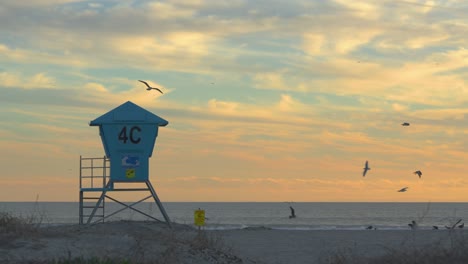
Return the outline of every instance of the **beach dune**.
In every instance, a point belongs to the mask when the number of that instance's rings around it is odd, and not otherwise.
[[[420,250],[430,245],[450,247],[454,242],[454,237],[464,240],[465,232],[461,230],[309,230],[305,231],[295,230],[275,230],[260,228],[256,229],[199,231],[191,226],[174,224],[172,230],[162,223],[144,221],[119,221],[88,226],[70,225],[52,226],[22,234],[0,233],[0,263],[27,263],[33,261],[67,260],[80,258],[85,259],[93,258],[127,260],[131,263],[328,263],[335,257],[344,254],[369,257],[376,257],[400,250]]]
[[[465,232],[461,230],[454,232],[445,230],[323,230],[293,231],[289,230],[233,230],[229,231],[220,231],[226,244],[230,245],[235,254],[245,259],[260,260],[265,263],[328,263],[338,255],[344,255],[360,257],[377,257],[399,251],[418,251],[425,250],[429,247],[443,246],[450,247],[454,241],[464,241]]]

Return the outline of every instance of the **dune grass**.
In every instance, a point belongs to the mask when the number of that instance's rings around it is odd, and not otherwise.
[[[138,262],[132,262],[128,260],[118,260],[106,258],[92,258],[86,259],[81,257],[79,258],[70,259],[62,260],[57,260],[48,262],[46,263],[55,264],[133,264]],[[41,264],[39,263],[33,263],[36,264]]]
[[[27,217],[21,217],[15,216],[10,213],[6,212],[0,212],[0,234],[22,235],[26,235],[30,234],[37,233],[38,229],[42,222],[41,219],[34,215]]]
[[[130,250],[120,256],[116,256],[115,252],[104,251],[95,255],[84,253],[76,256],[76,250],[50,255],[50,259],[33,260],[25,256],[10,256],[16,263],[41,264],[49,263],[56,264],[141,264],[186,263],[187,259],[193,259],[199,263],[242,263],[241,259],[234,255],[224,243],[221,237],[217,234],[204,231],[197,231],[189,227],[179,227],[175,229],[160,229],[153,231],[138,227],[127,234],[134,240]],[[27,217],[17,216],[10,213],[0,212],[0,250],[10,250],[25,246],[33,249],[32,245],[38,245],[34,250],[40,250],[47,247],[47,239],[55,239],[68,234],[68,230],[76,229],[65,229],[59,232],[60,228],[55,228],[51,230],[47,228],[41,228],[41,218],[36,215]],[[83,226],[78,233],[91,234],[97,227],[89,226]],[[153,239],[164,242],[154,244],[159,248],[154,250],[148,247]],[[7,261],[10,257],[0,258]],[[155,255],[155,251],[160,253]]]
[[[420,231],[417,227],[411,231],[412,235],[408,239],[403,241],[398,247],[389,247],[382,245],[380,246],[386,250],[383,255],[376,257],[370,257],[359,254],[354,250],[350,248],[340,249],[324,258],[322,262],[329,264],[448,264],[468,263],[468,239],[463,230],[457,230],[456,227],[460,220],[454,221],[448,225],[449,230],[445,238],[435,242],[418,247],[414,243]],[[417,223],[423,223],[430,210],[431,205],[429,202],[426,207],[417,218]],[[444,231],[433,230],[433,232],[445,232]],[[426,232],[430,232],[428,229]]]
[[[349,248],[345,249],[341,249],[323,259],[321,262],[331,264],[416,264],[457,264],[468,263],[468,240],[463,230],[451,230],[447,233],[447,237],[436,242],[422,246],[416,246],[412,243],[411,239],[403,242],[400,246],[392,248],[381,246],[386,249],[383,255],[376,257],[369,257],[362,254],[357,254],[355,250]],[[413,231],[416,237],[419,231]]]
[[[39,196],[37,194],[32,213],[27,216],[17,216],[11,213],[3,211],[0,211],[0,235],[16,236],[20,236],[36,234],[39,230],[39,228],[43,223],[46,218],[45,212],[40,212],[39,207]]]

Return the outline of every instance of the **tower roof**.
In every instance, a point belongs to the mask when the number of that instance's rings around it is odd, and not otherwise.
[[[130,101],[128,101],[119,106],[97,118],[89,123],[90,126],[98,126],[103,124],[122,123],[122,122],[155,124],[159,126],[166,126],[168,123],[168,121],[150,112],[135,104]]]

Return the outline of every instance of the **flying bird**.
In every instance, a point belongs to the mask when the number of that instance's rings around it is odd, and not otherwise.
[[[400,125],[404,126],[410,126],[410,123],[406,122],[405,122]]]
[[[147,89],[145,90],[149,90],[153,89],[159,91],[162,95],[163,93],[159,88],[151,87],[147,82],[140,80],[138,80],[143,83],[147,86]]]
[[[463,219],[459,219],[457,222],[450,227],[449,226],[445,226],[446,229],[454,229],[462,220]],[[463,228],[464,224],[461,224],[459,227],[459,228]]]
[[[412,222],[407,225],[411,227],[410,228],[414,230],[417,229],[417,224],[413,219]]]
[[[363,177],[366,175],[367,171],[371,169],[368,165],[368,161],[366,161],[365,166],[363,169]]]
[[[413,173],[416,174],[419,176],[420,179],[422,175],[422,172],[419,170],[418,170]]]
[[[296,218],[295,211],[293,207],[291,206],[290,205],[291,215],[289,216],[290,220],[292,218]]]
[[[397,191],[400,192],[406,192],[408,188],[409,187],[405,187],[399,190]]]

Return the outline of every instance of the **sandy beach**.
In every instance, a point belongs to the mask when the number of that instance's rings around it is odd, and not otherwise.
[[[236,230],[221,232],[225,242],[231,245],[234,252],[239,256],[264,263],[330,263],[329,258],[338,254],[350,254],[358,256],[371,257],[381,256],[396,250],[418,250],[423,248],[427,245],[434,245],[443,244],[448,247],[453,239],[461,240],[464,235],[464,231],[451,233],[447,230],[365,230],[328,230],[306,231],[276,230]]]
[[[171,229],[164,224],[155,222],[120,221],[89,226],[69,225],[41,228],[35,231],[0,234],[0,263],[47,263],[52,260],[71,260],[79,258],[88,259],[94,258],[128,260],[132,263],[279,263],[331,263],[330,257],[342,254],[350,254],[358,256],[373,257],[391,253],[396,250],[419,250],[429,244],[451,246],[454,241],[462,241],[465,236],[464,230],[415,230],[324,230],[310,231],[272,230],[261,228],[238,230],[208,231],[199,232],[191,226],[176,225]]]

